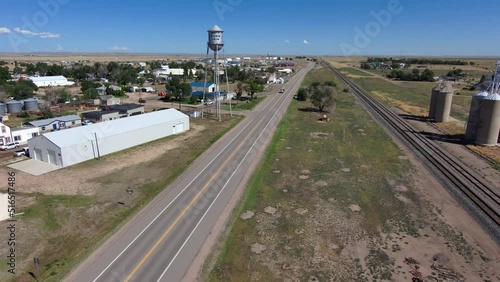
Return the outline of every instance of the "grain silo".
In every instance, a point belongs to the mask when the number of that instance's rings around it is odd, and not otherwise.
[[[26,111],[30,111],[37,110],[38,108],[38,101],[35,99],[33,98],[29,98],[24,100],[24,110]]]
[[[22,111],[22,105],[21,101],[13,100],[9,100],[11,101],[6,102],[6,105],[8,113],[17,113]]]
[[[489,94],[488,92],[484,91],[483,91],[472,96],[469,113],[468,119],[466,124],[465,141],[474,141],[476,138],[477,128],[479,120],[479,113],[481,104],[484,98],[486,98]]]
[[[436,95],[435,110],[434,118],[430,117],[436,122],[445,122],[449,121],[454,90],[450,82],[441,82],[437,87],[439,92]]]
[[[4,103],[0,103],[0,115],[5,115],[6,113],[6,108]]]
[[[442,84],[438,84],[437,86],[432,89],[430,105],[429,109],[429,113],[428,117],[430,120],[434,120],[435,118],[436,111],[437,99],[439,92],[439,86]]]
[[[480,110],[479,115],[479,119],[477,128],[476,141],[476,145],[490,146],[497,145],[498,143],[500,128],[500,95],[495,93],[490,95],[483,99]]]

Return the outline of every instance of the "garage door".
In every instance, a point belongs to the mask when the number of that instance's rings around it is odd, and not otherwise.
[[[51,150],[47,150],[48,159],[48,163],[57,164],[56,158],[56,154],[55,151]]]
[[[38,160],[43,160],[42,156],[42,152],[41,149],[34,149],[34,158]]]
[[[178,124],[174,126],[174,134],[183,132],[184,131],[184,127],[183,124]]]

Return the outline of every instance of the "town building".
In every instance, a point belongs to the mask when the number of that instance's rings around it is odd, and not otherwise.
[[[58,166],[65,167],[104,156],[116,152],[175,134],[178,134],[190,130],[189,117],[181,112],[174,109],[169,109],[136,116],[123,119],[118,119],[74,128],[62,131],[58,131],[52,132],[30,139],[28,143],[31,158],[54,164]]]
[[[71,86],[75,84],[73,81],[69,81],[63,76],[31,76],[27,78],[32,81],[37,87],[47,87],[66,86]]]

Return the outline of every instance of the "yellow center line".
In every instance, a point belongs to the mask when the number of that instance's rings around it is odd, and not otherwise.
[[[149,257],[156,249],[161,243],[164,239],[171,231],[198,199],[208,187],[212,182],[219,174],[226,165],[239,150],[250,135],[254,133],[254,131],[258,129],[260,125],[264,120],[263,115],[261,119],[258,123],[245,137],[239,145],[216,172],[190,202],[167,229],[146,254],[136,266],[129,275],[125,278],[124,282],[128,282],[142,266]],[[277,104],[276,101],[273,106]],[[275,100],[279,102],[279,99]]]

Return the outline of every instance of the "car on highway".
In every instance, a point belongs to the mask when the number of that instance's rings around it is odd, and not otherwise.
[[[286,91],[284,90],[286,89],[282,88],[277,92],[279,93],[283,93]]]
[[[0,150],[4,150],[3,151],[11,149],[17,148],[19,147],[19,143],[17,142],[11,142],[13,143],[8,143],[0,146]]]

